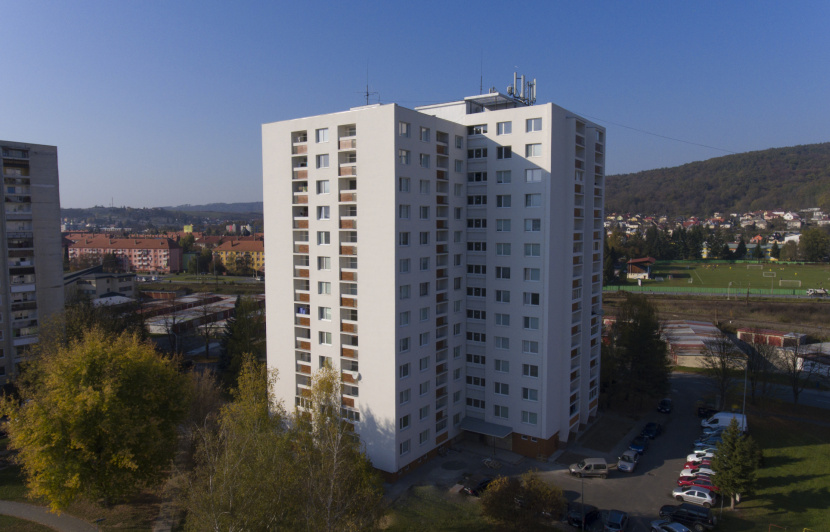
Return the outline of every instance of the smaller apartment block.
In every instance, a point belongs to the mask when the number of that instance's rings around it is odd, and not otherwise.
[[[262,272],[265,266],[264,253],[264,240],[230,240],[222,243],[213,249],[213,253],[218,256],[225,267],[231,270],[238,270],[246,267],[257,272]]]
[[[135,271],[156,274],[174,273],[182,270],[183,258],[182,250],[177,243],[170,239],[162,238],[114,238],[104,235],[98,235],[82,239],[69,246],[69,261],[89,259],[100,264],[105,254],[113,254],[118,258],[121,268],[126,271]]]

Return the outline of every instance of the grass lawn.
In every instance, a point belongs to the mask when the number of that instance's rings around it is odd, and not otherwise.
[[[461,531],[466,532],[498,530],[486,521],[481,512],[480,500],[465,495],[448,493],[445,489],[434,486],[415,486],[394,503],[381,522],[381,529],[391,531],[413,531],[432,530]]]
[[[4,515],[0,515],[0,531],[29,532],[53,532],[52,528],[40,524],[9,516]]]

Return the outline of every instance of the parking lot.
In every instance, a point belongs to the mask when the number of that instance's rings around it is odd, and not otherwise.
[[[632,427],[625,433],[617,432],[605,439],[602,431],[593,430],[590,441],[570,441],[547,462],[538,462],[506,451],[496,450],[495,457],[502,466],[497,470],[486,468],[481,459],[494,455],[493,450],[477,444],[464,442],[447,456],[438,458],[387,489],[390,500],[402,495],[410,485],[430,484],[448,488],[459,482],[464,474],[515,475],[536,468],[541,477],[563,489],[569,501],[583,501],[602,510],[618,509],[627,512],[631,519],[629,532],[649,531],[649,522],[657,518],[660,507],[666,504],[680,504],[670,496],[693,442],[700,434],[700,421],[696,414],[696,402],[706,391],[706,379],[697,375],[677,374],[672,377],[671,384],[674,408],[671,414],[658,413],[655,406],[640,421],[621,419]],[[659,422],[663,427],[663,433],[652,441],[633,473],[623,473],[611,469],[607,479],[571,477],[567,469],[571,461],[579,457],[605,458],[609,464],[616,464],[618,456],[627,448],[629,443],[649,421]],[[601,416],[595,429],[602,429],[604,423]],[[592,449],[588,445],[603,448],[605,452]]]

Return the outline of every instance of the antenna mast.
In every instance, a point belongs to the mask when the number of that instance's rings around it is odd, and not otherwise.
[[[376,92],[370,92],[369,89],[369,73],[368,62],[367,64],[366,85],[365,93],[364,94],[367,107],[369,105],[369,101],[370,95],[377,95],[380,93]]]
[[[514,72],[514,77],[513,84],[507,87],[507,94],[512,97],[515,101],[528,105],[533,105],[536,101],[536,79],[526,81],[523,74],[519,79],[517,72]]]

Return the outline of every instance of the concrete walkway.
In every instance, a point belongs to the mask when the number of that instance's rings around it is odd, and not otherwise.
[[[23,503],[7,501],[0,501],[0,514],[11,516],[30,521],[52,528],[60,532],[97,532],[97,527],[82,520],[64,513],[59,514],[51,513],[47,507],[39,506]]]

